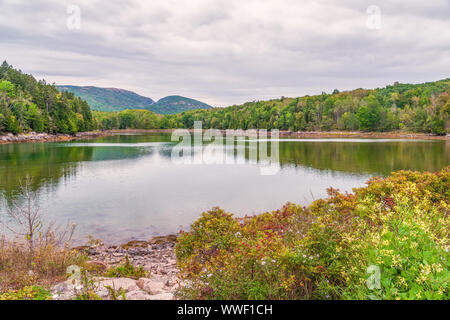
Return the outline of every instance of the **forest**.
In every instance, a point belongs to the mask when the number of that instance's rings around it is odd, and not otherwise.
[[[294,98],[284,98],[267,101],[255,101],[223,108],[216,108],[208,110],[192,110],[178,114],[161,116],[148,112],[139,110],[129,110],[117,113],[94,112],[100,129],[123,129],[127,128],[150,129],[193,128],[194,121],[202,121],[203,128],[228,129],[274,129],[294,131],[357,131],[376,132],[403,131],[429,133],[444,135],[450,130],[450,79],[438,81],[421,84],[404,84],[396,83],[383,88],[369,90],[363,89],[341,92],[337,90],[330,94],[324,93],[319,95]]]
[[[15,134],[23,132],[74,133],[93,130],[126,129],[158,129],[193,128],[194,121],[202,121],[203,128],[228,129],[274,129],[294,131],[354,131],[377,132],[403,131],[444,135],[450,130],[450,78],[421,84],[407,84],[395,83],[384,88],[370,89],[358,89],[340,92],[336,89],[331,93],[293,98],[284,97],[267,101],[255,101],[223,108],[204,109],[192,110],[176,114],[162,115],[146,110],[126,110],[118,112],[91,111],[89,105],[83,100],[66,91],[60,93],[54,85],[47,84],[44,80],[38,81],[32,76],[23,73],[4,62],[0,68],[0,132],[11,132]]]
[[[32,131],[37,132],[58,133],[73,134],[79,132],[95,130],[97,126],[96,122],[92,115],[90,107],[86,102],[70,93],[66,92],[60,93],[54,85],[47,84],[44,80],[38,81],[32,76],[23,73],[19,70],[15,69],[5,61],[0,67],[0,132],[10,132],[15,134]]]

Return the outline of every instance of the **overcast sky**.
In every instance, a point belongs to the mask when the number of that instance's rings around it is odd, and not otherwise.
[[[450,77],[450,0],[369,1],[235,0],[123,0],[119,1],[109,0],[0,0],[0,58],[25,72],[58,84],[87,85],[128,89],[157,100],[168,95],[182,95],[201,100],[215,106],[238,104],[248,101],[318,93],[325,91],[381,87],[396,81],[417,83]]]

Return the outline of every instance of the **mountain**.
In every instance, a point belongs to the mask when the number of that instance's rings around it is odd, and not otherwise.
[[[56,86],[59,91],[68,91],[88,102],[93,110],[106,111],[119,111],[127,109],[146,109],[155,103],[151,98],[141,96],[133,92],[124,89],[108,88],[102,88],[91,86],[75,86],[65,85],[63,86]]]
[[[79,86],[62,85],[56,86],[59,91],[68,91],[88,102],[93,110],[104,111],[120,111],[128,109],[143,109],[152,111],[161,114],[173,114],[196,109],[211,109],[212,107],[202,102],[189,98],[178,96],[171,96],[163,98],[156,102],[153,99],[139,95],[131,91],[114,88],[102,88],[91,86]]]
[[[150,110],[156,113],[165,114],[172,114],[179,113],[190,110],[201,109],[211,109],[212,107],[207,104],[194,99],[192,99],[180,96],[169,96],[159,100],[159,101],[154,104]]]

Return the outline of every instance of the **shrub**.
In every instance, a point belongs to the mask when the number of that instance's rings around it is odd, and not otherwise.
[[[0,300],[51,300],[51,296],[49,291],[39,286],[27,286],[19,290],[9,290],[6,292],[0,294]]]
[[[448,258],[450,221],[449,216],[450,167],[436,173],[422,173],[407,171],[396,172],[384,179],[377,177],[370,180],[367,187],[354,189],[352,194],[344,194],[330,188],[328,198],[315,201],[306,208],[291,204],[271,213],[238,219],[218,208],[202,214],[201,218],[192,225],[190,232],[182,233],[176,246],[177,261],[184,284],[177,294],[181,297],[191,299],[449,299],[449,267]]]
[[[125,256],[125,262],[122,264],[116,267],[111,268],[106,271],[104,275],[107,277],[111,277],[115,278],[124,277],[135,279],[139,279],[140,278],[145,277],[149,274],[148,273],[142,266],[137,267],[130,263],[128,256]]]

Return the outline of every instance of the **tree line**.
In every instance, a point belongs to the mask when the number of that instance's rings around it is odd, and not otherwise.
[[[450,79],[420,84],[404,84],[396,83],[387,87],[370,90],[363,89],[341,92],[337,90],[330,94],[324,93],[319,95],[294,98],[284,98],[267,101],[255,101],[223,108],[216,108],[208,110],[192,110],[178,114],[161,116],[142,110],[128,110],[116,113],[95,112],[95,116],[101,129],[123,129],[127,128],[152,129],[193,128],[194,121],[202,121],[203,128],[228,129],[274,129],[294,131],[363,131],[386,132],[399,130],[444,135],[450,130]]]
[[[0,68],[0,132],[20,133],[29,131],[55,133],[74,133],[82,131],[117,129],[160,129],[193,128],[194,121],[202,121],[203,128],[228,129],[274,129],[294,131],[366,131],[383,132],[403,130],[404,131],[429,133],[444,135],[450,130],[450,78],[438,81],[419,84],[395,84],[371,90],[362,89],[340,92],[336,89],[331,93],[293,98],[283,98],[266,101],[255,101],[223,108],[203,109],[192,110],[177,114],[162,115],[146,110],[126,110],[118,112],[108,112],[92,111],[85,101],[66,91],[60,93],[54,85],[47,84],[44,80],[38,81],[30,75],[25,74],[4,62]]]
[[[32,76],[23,73],[19,70],[15,69],[5,61],[0,67],[0,132],[10,132],[15,134],[19,133],[32,131],[36,132],[59,133],[73,134],[78,132],[94,130],[98,127],[96,121],[93,117],[90,107],[86,102],[70,93],[66,92],[60,93],[54,85],[47,84],[44,80],[38,81]]]

